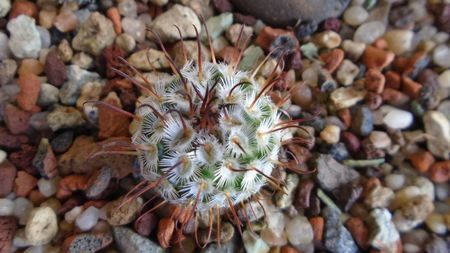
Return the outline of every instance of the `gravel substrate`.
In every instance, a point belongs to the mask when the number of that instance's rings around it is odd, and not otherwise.
[[[450,248],[450,3],[446,0],[311,0],[311,6],[304,0],[243,1],[215,0],[0,0],[0,253],[18,252],[35,253],[72,252],[223,252],[276,253],[325,252],[448,253]],[[284,190],[268,185],[260,193],[260,203],[252,200],[238,207],[242,226],[239,230],[235,220],[222,217],[219,244],[215,225],[208,241],[208,214],[199,215],[198,222],[186,222],[182,232],[178,223],[186,212],[182,207],[163,205],[148,213],[160,202],[156,192],[147,191],[135,199],[126,194],[143,180],[135,156],[108,152],[108,147],[128,142],[137,124],[125,114],[91,102],[100,101],[134,114],[139,99],[146,92],[119,73],[134,74],[121,57],[143,74],[134,80],[142,81],[142,75],[152,83],[170,78],[172,66],[151,30],[158,34],[176,66],[181,67],[185,57],[198,61],[198,50],[194,25],[199,32],[203,62],[213,58],[201,19],[206,21],[215,57],[220,61],[234,61],[243,52],[238,69],[251,72],[271,53],[254,78],[262,85],[275,72],[280,75],[268,94],[275,103],[282,101],[282,111],[293,119],[308,119],[291,133],[305,143],[290,143],[279,157],[292,157],[304,173],[278,168],[272,174],[284,183]],[[276,11],[290,6],[296,6],[285,13]],[[182,31],[183,43],[174,24]],[[291,16],[298,17],[298,22],[290,22]],[[200,246],[195,242],[196,229]]]

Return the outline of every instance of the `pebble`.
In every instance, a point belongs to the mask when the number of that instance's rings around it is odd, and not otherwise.
[[[411,50],[412,49],[412,45],[414,34],[412,31],[408,30],[393,29],[388,31],[384,34],[384,39],[386,40],[388,47],[389,50],[393,52],[397,55],[400,55]]]
[[[5,198],[1,198],[0,201],[0,216],[10,216],[14,214],[14,208],[15,204],[12,200]]]
[[[333,102],[337,110],[343,109],[351,107],[364,99],[366,92],[365,90],[359,90],[353,87],[342,87],[333,91],[330,96],[331,101]]]
[[[24,171],[18,171],[17,176],[14,182],[15,186],[14,190],[17,195],[23,197],[27,196],[35,187],[37,184],[37,180],[35,177]]]
[[[58,14],[54,20],[54,26],[60,31],[64,33],[70,32],[74,30],[77,26],[78,22],[78,19],[76,15],[71,11],[67,10],[63,10]]]
[[[370,216],[372,220],[370,224],[370,229],[369,244],[374,247],[378,249],[383,250],[387,252],[399,252],[397,248],[398,241],[400,240],[400,236],[395,226],[391,220],[392,217],[390,212],[384,208],[378,208],[370,211]]]
[[[83,114],[75,108],[73,107],[59,106],[49,113],[47,117],[47,121],[50,128],[54,131],[56,131],[63,128],[71,128],[79,126],[80,126],[86,123],[83,117]]]
[[[443,44],[441,44],[434,48],[432,55],[432,59],[435,64],[443,68],[450,68],[450,49],[447,45]]]
[[[334,125],[327,125],[320,133],[320,138],[328,144],[335,144],[339,142],[340,134],[340,129],[338,126]]]
[[[370,192],[366,197],[364,201],[366,205],[372,209],[375,208],[380,208],[387,207],[394,198],[394,193],[392,189],[386,187],[378,186],[374,188],[370,191]]]
[[[306,217],[302,215],[298,215],[288,222],[286,227],[286,231],[289,242],[293,245],[308,244],[312,242],[314,236],[312,227],[310,223]]]
[[[63,84],[60,90],[60,99],[63,104],[68,105],[75,105],[77,100],[80,95],[83,86],[87,83],[91,81],[97,81],[100,77],[98,73],[92,72],[82,69],[76,65],[70,65],[67,70],[68,74],[68,81]]]
[[[139,198],[130,201],[125,205],[120,208],[118,208],[123,202],[125,198],[120,198],[114,201],[109,203],[106,209],[107,215],[107,219],[108,223],[114,226],[118,226],[127,224],[132,222],[136,217],[141,208],[143,203],[143,199],[139,197]]]
[[[233,14],[228,12],[226,12],[219,15],[211,17],[206,21],[206,26],[208,27],[208,31],[211,38],[213,40],[217,39],[223,33],[233,24]],[[207,38],[204,30],[201,35],[202,41],[206,41]]]
[[[102,50],[113,43],[116,36],[113,26],[112,22],[107,18],[98,12],[93,12],[89,17],[81,26],[77,34],[72,41],[72,45],[74,49],[89,53],[96,56],[100,54]]]
[[[18,103],[21,108],[27,111],[34,111],[38,109],[36,104],[39,96],[40,88],[41,84],[38,76],[32,73],[25,73],[20,75],[19,74],[18,84],[20,88],[20,91],[16,98]]]
[[[7,28],[10,33],[10,38],[8,44],[11,51],[15,57],[20,58],[37,58],[42,47],[41,41],[40,34],[35,24],[35,20],[32,18],[25,15],[21,15],[9,21],[7,25]]]
[[[447,229],[447,227],[445,223],[444,217],[442,214],[436,213],[432,213],[432,214],[428,216],[425,222],[428,228],[434,233],[443,235],[446,233]]]
[[[50,84],[46,83],[42,83],[37,103],[40,106],[45,107],[50,106],[58,102],[59,100],[59,89],[56,87]]]
[[[252,46],[254,45],[250,46],[244,51],[242,59],[239,64],[238,68],[243,71],[248,71],[252,70],[261,59],[264,58],[264,51],[258,46]]]
[[[97,252],[111,244],[114,238],[108,233],[82,233],[74,236],[69,237],[65,239],[64,245],[68,252],[72,253],[83,252]]]
[[[357,42],[350,40],[344,40],[341,45],[346,54],[346,57],[355,61],[359,59],[363,54],[365,50],[366,46],[366,44],[361,42]]]
[[[375,68],[381,70],[386,67],[390,65],[394,59],[395,55],[394,53],[390,51],[386,51],[372,46],[367,46],[364,51],[363,57],[363,61],[367,68]]]
[[[378,131],[372,131],[369,136],[369,139],[374,146],[376,148],[380,149],[384,149],[390,147],[392,142],[390,138],[386,132]]]
[[[379,21],[373,21],[362,24],[356,30],[354,34],[353,39],[355,42],[361,42],[367,44],[372,44],[373,42],[384,34],[386,29],[386,25]]]
[[[285,180],[284,191],[283,193],[280,192],[275,194],[275,203],[278,208],[283,209],[290,207],[292,205],[295,193],[299,180],[298,176],[294,174],[288,174]]]
[[[2,61],[10,57],[11,53],[8,44],[9,39],[8,37],[5,33],[1,32],[0,33],[0,61]]]
[[[423,117],[424,126],[426,133],[434,138],[427,138],[427,146],[429,151],[435,156],[445,159],[450,159],[450,123],[444,114],[438,111],[427,111]]]
[[[196,64],[198,61],[198,47],[196,42],[194,41],[184,41],[184,47],[186,51],[187,59],[193,59]],[[183,48],[181,42],[177,42],[173,47],[172,50],[172,54],[175,59],[175,64],[180,67],[181,67],[185,64],[183,52]],[[201,45],[202,59],[203,62],[211,61],[211,57],[209,52],[209,48],[205,47],[202,43]]]
[[[94,65],[94,61],[92,57],[87,54],[83,52],[82,52],[75,54],[71,59],[71,63],[74,65],[78,66],[82,69],[89,70],[87,69],[91,69]],[[118,38],[121,36],[117,37]],[[134,46],[133,47],[134,49]]]
[[[337,47],[341,44],[342,40],[339,34],[333,31],[329,30],[321,33],[316,34],[314,37],[314,41],[321,47],[327,48],[328,49],[332,49]]]
[[[343,17],[345,22],[350,25],[353,26],[358,26],[366,21],[369,16],[368,12],[361,6],[356,5],[349,7],[344,13]]]
[[[69,223],[70,224],[74,223],[74,222],[76,219],[83,211],[84,210],[82,206],[75,206],[75,207],[65,213],[64,216],[65,221]]]
[[[362,106],[358,106],[352,111],[352,115],[351,130],[355,133],[361,136],[366,136],[370,134],[372,132],[373,128],[373,117],[372,112],[368,107]]]
[[[128,34],[135,39],[136,42],[142,42],[145,40],[146,32],[146,28],[145,24],[140,21],[141,20],[126,17],[122,19],[122,25],[124,32]]]
[[[268,253],[270,249],[268,245],[257,235],[245,230],[242,237],[244,246],[247,252],[262,253]]]
[[[421,223],[424,222],[427,217],[432,213],[434,209],[434,205],[431,198],[425,195],[421,195],[411,199],[403,205],[399,209],[395,211],[393,221],[397,229],[401,232],[409,231]]]
[[[338,162],[330,155],[326,155],[320,154],[315,161],[317,168],[318,173],[317,175],[317,179],[321,187],[326,190],[331,191],[345,184],[347,184],[359,178],[359,174],[354,170]]]
[[[450,70],[444,70],[439,76],[437,80],[438,83],[440,87],[445,88],[450,88]]]
[[[169,62],[162,51],[157,50],[153,49],[148,49],[150,50],[141,50],[134,53],[128,58],[128,62],[133,66],[141,70],[150,71],[154,68],[155,69],[161,69],[170,67]]]
[[[339,83],[345,86],[349,86],[349,85],[353,84],[354,80],[358,75],[360,70],[358,66],[356,65],[351,61],[347,59],[344,59],[340,65],[337,71],[336,79],[340,82]]]
[[[346,253],[359,252],[358,248],[349,231],[345,228],[341,222],[339,213],[335,210],[327,207],[323,211],[323,215],[325,219],[325,227],[324,244],[326,249],[332,252],[341,252]]]
[[[450,160],[445,160],[447,161],[442,161],[434,163],[430,168],[430,170],[428,174],[430,179],[434,182],[439,183],[441,183],[448,182],[450,178]]]
[[[68,41],[65,39],[64,39],[59,43],[58,48],[58,52],[60,57],[63,62],[70,62],[73,56],[73,50],[70,45]]]
[[[28,217],[30,213],[33,208],[33,203],[29,200],[25,198],[21,197],[19,197],[14,200],[14,213],[15,217],[17,217],[19,224],[24,225],[26,224]]]
[[[17,69],[17,64],[15,60],[11,59],[6,59],[0,62],[0,85],[4,85],[9,84],[12,80],[13,79]]]
[[[382,111],[383,117],[382,122],[388,127],[392,129],[398,129],[400,130],[408,128],[413,123],[414,119],[412,113],[408,111],[398,109],[394,107],[388,105],[384,105],[380,107],[381,113]]]
[[[395,191],[401,189],[404,185],[406,180],[404,174],[388,174],[384,179],[384,181],[387,187]]]
[[[232,44],[236,46],[241,46],[235,44],[238,42],[239,34],[241,34],[241,38],[240,39],[240,43],[242,43],[252,36],[253,34],[253,29],[252,27],[240,24],[234,24],[230,26],[226,29],[225,35],[226,37]],[[242,33],[241,33],[241,29],[242,29]]]
[[[6,162],[7,154],[5,151],[0,149],[0,164],[2,164],[5,160]]]
[[[93,206],[91,206],[85,210],[79,215],[77,217],[75,221],[76,226],[82,231],[87,231],[94,227],[97,223],[100,213],[99,209]]]
[[[60,58],[59,54],[56,50],[52,50],[47,54],[44,71],[47,77],[47,81],[51,84],[57,87],[60,87],[67,79],[67,72],[66,67],[64,63]]]
[[[0,217],[0,248],[4,253],[13,252],[14,252],[14,249],[13,240],[15,236],[17,228],[17,222],[15,218],[10,216],[4,217]]]
[[[182,33],[183,38],[192,38],[196,37],[194,26],[197,27],[199,34],[201,31],[201,25],[200,21],[198,17],[194,11],[188,7],[183,6],[178,4],[175,4],[169,9],[165,12],[155,18],[151,24],[150,29],[152,30],[160,36],[163,42],[173,42],[179,40],[179,34],[177,30],[173,25],[178,25]],[[147,37],[150,39],[155,39],[154,34],[150,32],[147,32]]]
[[[115,241],[121,252],[135,252],[142,253],[146,252],[157,253],[164,253],[165,251],[158,245],[147,238],[139,235],[128,228],[119,226],[115,226],[113,229],[113,233]]]
[[[25,229],[25,235],[28,241],[33,245],[37,246],[46,244],[50,242],[56,235],[58,231],[58,226],[57,217],[54,211],[49,207],[40,207],[32,210],[27,221]]]
[[[40,192],[44,197],[49,197],[54,195],[57,191],[57,184],[59,179],[56,176],[55,178],[49,179],[42,178],[38,180],[37,185]]]
[[[0,1],[0,18],[2,18],[6,17],[6,16],[9,12],[11,8],[11,0],[3,0],[5,1]]]
[[[124,33],[116,37],[115,41],[115,45],[122,49],[123,50],[128,53],[132,52],[133,50],[136,46],[136,41],[131,35]]]
[[[51,178],[55,177],[58,173],[57,168],[57,161],[55,156],[52,150],[48,139],[46,138],[42,138],[40,142],[36,153],[32,161],[32,163],[33,167],[37,169],[41,176],[47,178]]]
[[[123,16],[133,18],[137,16],[137,5],[135,1],[133,0],[122,0],[118,1],[118,7],[119,13]]]

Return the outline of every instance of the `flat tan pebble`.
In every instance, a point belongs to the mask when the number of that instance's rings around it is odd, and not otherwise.
[[[49,243],[57,233],[58,229],[58,224],[56,214],[50,207],[40,207],[33,210],[29,215],[25,229],[25,235],[28,241],[33,245],[43,245]]]
[[[414,34],[412,31],[408,30],[393,29],[395,30],[390,30],[384,34],[384,37],[387,43],[388,47],[388,49],[395,53],[397,55],[399,55],[411,50],[412,49],[412,45]]]
[[[369,138],[371,142],[374,146],[376,148],[385,149],[383,148],[388,148],[391,144],[392,142],[390,138],[386,132],[378,131],[374,131],[370,133]]]
[[[334,125],[328,125],[321,131],[320,136],[320,138],[328,144],[334,144],[339,142],[340,133],[340,129],[338,126]]]
[[[365,21],[366,21],[369,16],[368,12],[361,6],[352,6],[346,10],[343,15],[345,23],[346,23],[353,26],[357,26],[361,24]]]

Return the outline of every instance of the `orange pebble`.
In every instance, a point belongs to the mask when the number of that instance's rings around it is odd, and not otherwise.
[[[369,231],[363,220],[357,217],[350,217],[345,223],[345,225],[352,235],[356,242],[361,248],[365,249],[368,247],[368,243]]]
[[[324,223],[324,218],[320,216],[316,216],[318,217],[313,217],[309,219],[309,221],[312,227],[314,236],[314,240],[318,241],[322,241],[323,237]]]
[[[382,70],[384,68],[391,64],[395,57],[394,53],[389,51],[385,51],[372,46],[367,46],[363,54],[363,61],[367,68],[374,68]]]
[[[405,75],[403,75],[402,78],[402,90],[409,96],[414,99],[419,97],[421,89],[422,89],[422,85],[412,80],[412,79]]]
[[[413,154],[409,157],[410,161],[414,168],[420,172],[424,173],[428,171],[433,163],[435,163],[435,159],[431,153],[427,151],[420,151]]]
[[[122,32],[122,28],[120,14],[118,8],[114,7],[112,7],[107,10],[107,16],[113,23],[114,31],[115,29],[116,34],[121,34]]]
[[[370,69],[366,72],[365,79],[365,85],[367,90],[372,91],[379,94],[384,90],[385,82],[385,78],[383,74],[377,69]]]
[[[300,252],[296,249],[290,246],[283,246],[281,249],[280,253],[298,253]]]
[[[38,17],[38,8],[36,4],[32,2],[28,1],[24,1],[19,0],[15,1],[14,1],[13,5],[12,5],[9,17],[9,19],[12,19],[20,15],[26,15],[33,18],[37,19]]]
[[[433,182],[440,183],[445,183],[449,181],[450,175],[450,160],[446,160],[446,161],[437,162],[432,165],[431,165],[430,169],[428,173],[429,177]]]
[[[387,88],[398,89],[396,90],[400,89],[401,85],[401,78],[399,74],[393,71],[387,71],[385,74],[386,84],[385,82],[385,87]]]
[[[72,192],[79,190],[84,190],[87,188],[87,184],[88,178],[82,175],[74,174],[72,174],[60,180],[58,186],[58,190],[56,196],[58,199],[62,199],[68,197],[72,194]]]
[[[331,74],[332,73],[339,67],[342,62],[344,58],[344,51],[341,49],[334,49],[328,52],[320,54],[320,58],[325,64],[324,68],[328,70]]]
[[[384,50],[388,48],[388,46],[387,41],[383,38],[379,38],[373,42],[373,46],[379,49],[383,49]]]

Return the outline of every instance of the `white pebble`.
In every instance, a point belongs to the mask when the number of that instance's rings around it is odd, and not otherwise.
[[[0,32],[0,61],[2,61],[10,57],[10,51],[8,46],[8,42],[9,40],[6,34],[2,32]]]
[[[388,49],[395,53],[397,55],[398,55],[402,54],[411,50],[414,34],[412,31],[408,30],[397,29],[393,29],[385,33],[384,37],[388,45]]]
[[[57,190],[57,181],[60,179],[56,178],[48,179],[42,178],[38,180],[38,188],[41,194],[46,197],[49,197],[55,194]]]
[[[435,196],[434,184],[427,178],[425,177],[418,177],[414,179],[413,184],[414,186],[418,187],[423,195],[427,195],[431,200],[434,200]]]
[[[66,221],[67,222],[71,224],[75,221],[78,216],[83,212],[83,207],[79,206],[77,206],[70,210],[71,211],[66,212],[64,217]]]
[[[6,160],[7,154],[6,152],[0,149],[0,164],[4,162]]]
[[[124,30],[124,32],[128,34],[134,38],[137,42],[142,42],[145,40],[146,28],[144,24],[139,20],[131,18],[126,17],[122,19],[122,26]]]
[[[391,144],[391,140],[387,133],[386,132],[378,131],[374,131],[370,133],[369,138],[369,139],[374,146],[376,148],[381,149],[388,148]]]
[[[445,68],[450,68],[450,49],[447,45],[443,44],[441,44],[434,49],[432,57],[434,63],[439,66]]]
[[[366,44],[360,42],[356,42],[351,40],[344,40],[342,44],[342,49],[345,51],[346,55],[346,56],[355,61],[358,60],[363,53],[366,47]]]
[[[383,123],[388,127],[394,129],[405,129],[409,127],[413,122],[413,117],[412,113],[407,111],[398,109],[394,107],[386,105],[385,105],[380,108],[380,109],[384,116],[383,117]]]
[[[403,187],[403,186],[405,182],[405,176],[402,174],[390,174],[386,176],[384,180],[386,186],[395,191]]]
[[[448,69],[446,70],[440,74],[437,80],[440,87],[445,88],[450,88],[450,69]]]
[[[435,190],[436,198],[439,200],[446,200],[444,199],[448,198],[450,190],[450,185],[446,183],[439,183],[435,185]]]
[[[12,200],[4,198],[1,198],[0,201],[0,216],[9,216],[14,214],[14,207],[15,203]]]
[[[93,206],[92,206],[87,209],[81,214],[77,217],[75,223],[79,229],[83,231],[87,231],[89,230],[96,225],[99,217],[99,209]]]
[[[33,203],[29,200],[25,198],[21,197],[18,197],[14,202],[14,214],[19,220],[19,224],[23,225],[26,224],[28,217],[33,207]]]
[[[357,26],[363,23],[367,19],[369,15],[367,11],[361,6],[352,6],[346,10],[344,14],[344,22],[352,26]]]
[[[359,70],[358,66],[351,61],[347,59],[344,59],[337,71],[337,75],[336,77],[339,82],[340,83],[345,86],[347,86],[351,85],[354,81],[355,77],[359,74]]]
[[[120,0],[118,4],[118,8],[119,12],[122,16],[129,17],[133,18],[137,16],[137,5],[135,1],[133,0]]]
[[[11,0],[1,0],[0,3],[0,18],[4,18],[7,15],[11,8]]]
[[[36,27],[34,19],[25,15],[22,15],[10,20],[7,25],[7,28],[10,33],[9,47],[12,53],[18,58],[37,58],[41,49],[41,40],[40,35]]]
[[[369,22],[365,23],[358,27],[354,34],[353,40],[357,42],[361,42],[367,44],[372,44],[373,42],[384,34],[386,29],[386,25],[383,23],[379,21],[371,21],[373,22]]]
[[[289,222],[288,223],[286,227],[286,231],[289,242],[293,245],[307,244],[312,242],[314,236],[313,233],[312,227],[308,220],[305,216],[299,215],[295,217]]]
[[[432,231],[437,234],[445,234],[447,230],[446,224],[445,223],[444,216],[441,214],[435,213],[431,213],[433,214],[429,215],[425,222],[426,222],[427,227]]]

